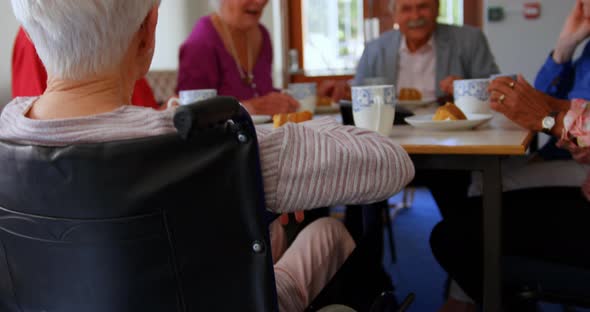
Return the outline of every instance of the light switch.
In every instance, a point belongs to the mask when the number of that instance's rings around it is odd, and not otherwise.
[[[491,22],[499,22],[503,20],[504,20],[505,15],[505,11],[503,7],[501,6],[491,6],[489,7],[488,8],[488,21]]]

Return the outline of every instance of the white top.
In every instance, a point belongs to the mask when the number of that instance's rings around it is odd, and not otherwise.
[[[414,88],[421,91],[423,99],[436,99],[436,47],[433,37],[423,46],[415,52],[411,53],[407,46],[406,38],[402,35],[399,51],[399,64],[397,84],[396,88],[398,93],[403,88]]]

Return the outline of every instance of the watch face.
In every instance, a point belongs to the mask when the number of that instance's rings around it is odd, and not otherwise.
[[[542,120],[542,124],[543,130],[547,130],[548,131],[552,129],[555,124],[555,120],[554,117],[548,116]]]

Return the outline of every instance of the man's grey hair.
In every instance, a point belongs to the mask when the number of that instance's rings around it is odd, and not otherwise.
[[[142,23],[152,8],[160,3],[160,0],[11,0],[14,13],[17,19],[23,26],[36,48],[37,52],[49,75],[64,79],[81,80],[89,76],[104,73],[120,64],[129,46],[134,35],[140,28]]]
[[[389,3],[389,9],[391,13],[392,11],[392,14],[395,10],[395,4],[396,0],[390,0]],[[436,0],[437,3],[440,3],[440,0]]]

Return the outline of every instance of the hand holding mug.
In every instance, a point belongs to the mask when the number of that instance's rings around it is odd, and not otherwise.
[[[519,74],[517,81],[507,77],[500,77],[492,81],[488,89],[490,93],[490,104],[492,109],[501,113],[514,122],[527,129],[537,131],[543,129],[541,124],[544,117],[548,116],[553,110],[548,101],[547,95],[535,89]]]

